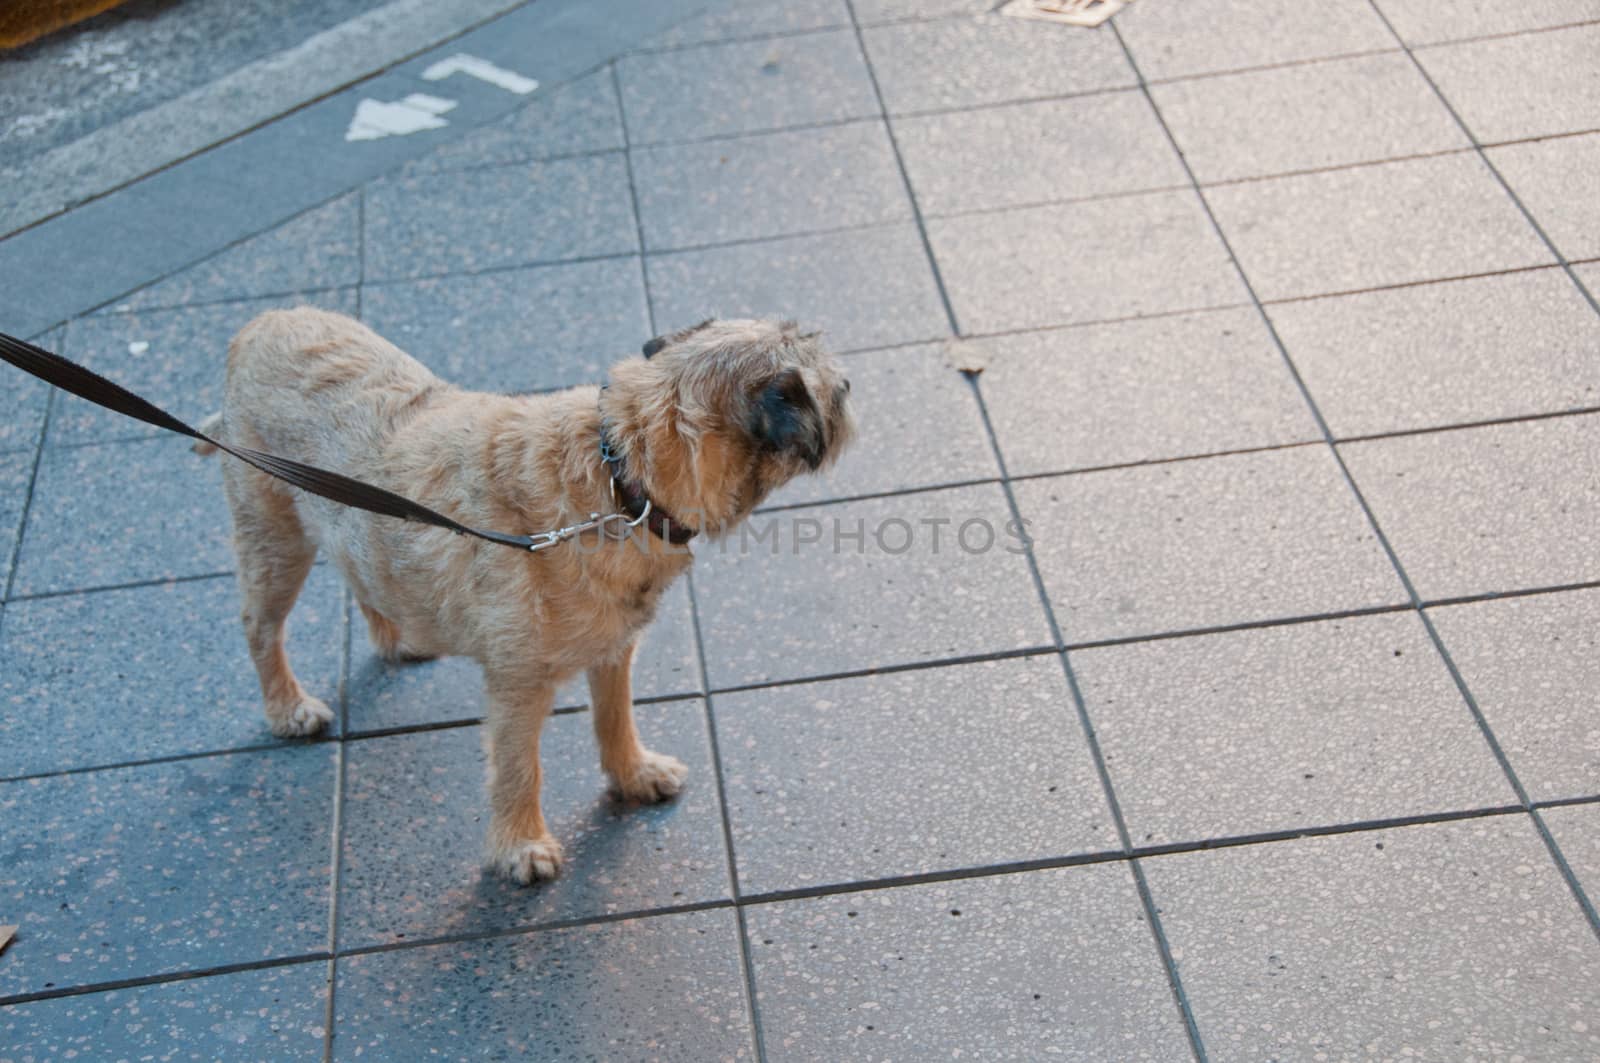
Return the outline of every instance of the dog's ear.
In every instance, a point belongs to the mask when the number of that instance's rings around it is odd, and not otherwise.
[[[643,345],[642,352],[646,360],[651,358],[672,343],[680,342],[715,323],[715,318],[708,318],[694,325],[667,336],[658,336],[648,341]]]
[[[750,415],[750,434],[764,450],[794,454],[802,459],[813,470],[819,467],[824,457],[825,441],[822,416],[799,370],[791,367],[785,370],[767,384],[757,396]]]

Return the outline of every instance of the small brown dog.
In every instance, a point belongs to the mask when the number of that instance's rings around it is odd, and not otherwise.
[[[528,534],[572,525],[595,513],[653,514],[621,536],[603,529],[534,553],[347,508],[295,490],[239,461],[224,468],[243,602],[242,619],[274,734],[315,734],[333,717],[327,706],[301,688],[285,656],[285,621],[320,548],[337,564],[362,609],[375,647],[390,660],[461,654],[482,664],[490,703],[485,733],[492,810],[488,860],[497,871],[523,883],[555,875],[563,857],[541,814],[539,740],[559,683],[586,670],[602,767],[623,798],[654,802],[677,794],[687,773],[682,762],[642,747],[633,723],[630,673],[635,644],[665,588],[692,563],[681,542],[691,533],[724,534],[786,480],[833,461],[852,434],[845,377],[816,341],[789,323],[713,320],[645,344],[644,354],[613,366],[609,385],[518,397],[469,392],[450,385],[360,323],[337,314],[305,308],[265,313],[246,326],[229,346],[224,410],[207,424],[226,441],[305,461],[397,492],[473,527]]]

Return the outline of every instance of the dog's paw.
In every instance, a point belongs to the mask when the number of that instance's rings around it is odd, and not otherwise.
[[[642,802],[659,802],[673,797],[679,793],[688,774],[688,768],[674,757],[645,750],[637,763],[629,771],[612,776],[612,791],[624,799]]]
[[[277,709],[268,706],[267,715],[269,727],[274,735],[285,738],[312,736],[321,732],[334,718],[332,710],[321,700],[309,695],[303,695],[297,704],[292,707]]]
[[[539,839],[515,841],[498,847],[492,852],[489,862],[492,870],[501,876],[523,885],[556,878],[564,861],[561,846],[553,837],[547,836]]]

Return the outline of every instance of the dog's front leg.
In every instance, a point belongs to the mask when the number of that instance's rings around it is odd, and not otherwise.
[[[542,780],[539,748],[541,731],[554,703],[555,687],[546,683],[527,684],[498,682],[489,677],[489,713],[484,733],[488,765],[488,783],[492,815],[488,840],[490,866],[500,874],[523,884],[556,877],[562,861],[561,846],[549,831],[542,814],[540,795]]]
[[[632,715],[631,673],[634,648],[631,644],[617,660],[590,668],[587,673],[592,705],[593,720],[602,768],[610,778],[615,792],[625,799],[649,802],[665,800],[679,793],[689,770],[676,758],[648,750],[640,743]]]

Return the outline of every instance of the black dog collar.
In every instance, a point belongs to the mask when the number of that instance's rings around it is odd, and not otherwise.
[[[601,456],[611,475],[615,496],[623,512],[633,521],[638,521],[641,515],[648,514],[645,524],[653,534],[675,546],[685,545],[697,535],[697,531],[676,521],[666,509],[649,498],[642,486],[636,481],[628,480],[623,473],[623,459],[616,453],[611,445],[606,421],[602,418],[599,434],[599,447]]]

